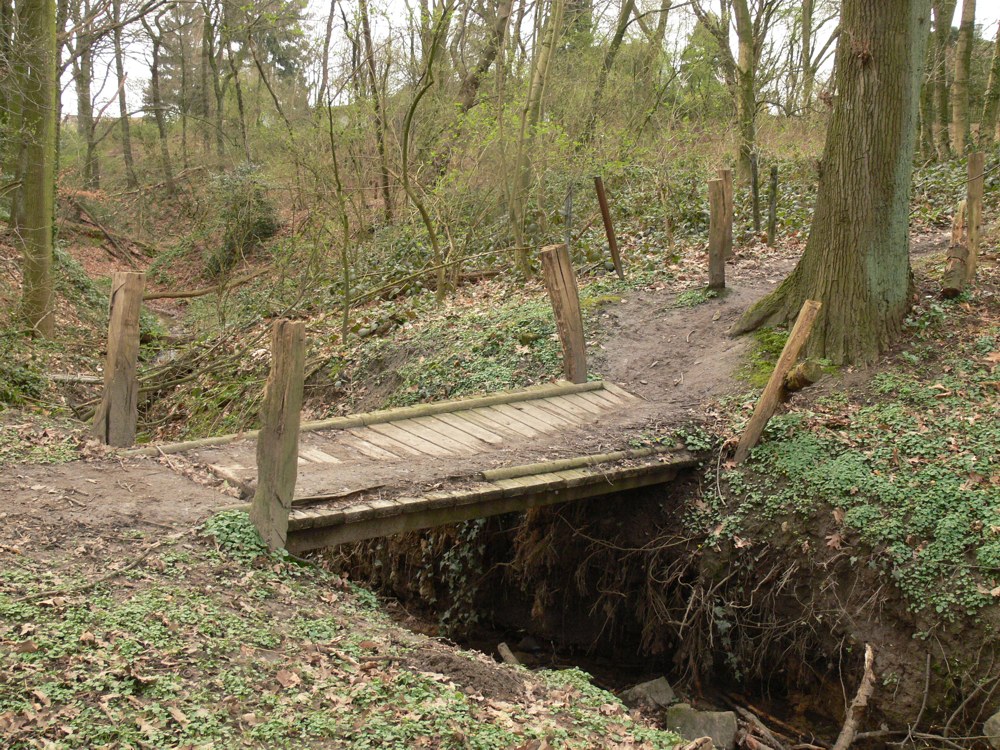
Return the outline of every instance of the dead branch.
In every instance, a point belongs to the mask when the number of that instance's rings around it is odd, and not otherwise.
[[[857,692],[848,709],[844,724],[832,750],[848,750],[855,738],[857,731],[875,687],[875,674],[873,669],[874,653],[870,644],[866,644],[865,651],[864,672]]]
[[[207,287],[197,289],[172,292],[151,292],[143,295],[143,301],[147,301],[163,299],[187,299],[199,297],[237,287],[242,285],[262,275],[269,269],[264,268],[230,281]]]

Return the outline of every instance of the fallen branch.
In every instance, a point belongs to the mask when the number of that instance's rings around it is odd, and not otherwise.
[[[101,376],[77,374],[50,373],[45,376],[53,382],[57,382],[75,384],[102,384],[105,379]]]
[[[240,286],[264,274],[269,269],[263,268],[251,273],[230,281],[207,287],[197,289],[172,292],[151,292],[143,295],[143,301],[147,301],[163,299],[186,299],[204,296],[216,292],[220,292]]]
[[[135,262],[131,254],[127,249],[123,248],[111,232],[96,217],[86,206],[83,202],[71,195],[65,195],[68,202],[84,215],[93,225],[97,227],[111,244],[114,249],[113,256],[128,263],[135,268]]]
[[[874,653],[870,644],[866,644],[865,651],[864,672],[857,692],[848,709],[844,724],[832,750],[847,750],[855,740],[859,726],[875,687],[875,676],[873,668],[874,660]]]

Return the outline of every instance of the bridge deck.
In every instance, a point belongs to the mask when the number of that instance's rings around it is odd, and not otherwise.
[[[288,549],[298,551],[559,502],[665,481],[692,460],[685,452],[660,448],[612,453],[585,447],[581,455],[581,436],[594,431],[595,425],[620,420],[642,404],[640,399],[609,382],[540,386],[520,391],[345,417],[303,424],[300,439],[296,493],[289,521]],[[197,450],[192,456],[228,479],[251,490],[256,478],[256,442],[248,439]],[[562,456],[558,461],[524,461],[532,457],[548,458]]]

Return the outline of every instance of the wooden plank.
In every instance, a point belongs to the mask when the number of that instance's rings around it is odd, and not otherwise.
[[[452,455],[451,451],[425,439],[411,430],[405,430],[392,423],[370,425],[367,429],[392,439],[399,443],[404,444],[424,454],[439,457],[443,457]]]
[[[429,416],[415,419],[410,421],[424,425],[429,429],[453,441],[467,451],[483,451],[491,449],[491,445],[487,442],[479,439],[468,432],[455,427],[435,416]]]
[[[520,511],[532,508],[608,494],[670,481],[676,476],[678,470],[696,465],[696,460],[689,456],[675,461],[630,468],[624,472],[607,476],[593,475],[591,483],[573,487],[543,488],[502,498],[503,489],[490,485],[482,485],[464,494],[454,505],[431,509],[419,502],[411,503],[409,498],[399,502],[401,512],[397,515],[355,523],[313,528],[297,532],[289,540],[288,549],[295,554],[313,549],[416,530],[472,519]],[[511,486],[507,491],[517,494],[518,488]]]
[[[708,254],[708,289],[718,290],[725,288],[725,262],[727,257],[726,204],[725,187],[722,180],[710,180],[708,184],[710,215]]]
[[[781,399],[785,377],[795,364],[801,350],[805,344],[821,308],[821,303],[814,300],[807,300],[803,305],[770,378],[741,437],[734,456],[736,463],[742,462],[759,440],[767,423]]]
[[[546,402],[562,409],[569,413],[575,415],[581,422],[589,422],[594,420],[596,416],[603,413],[603,409],[598,409],[588,402],[578,402],[568,397],[554,397],[546,400]]]
[[[459,413],[463,418],[485,429],[493,432],[508,440],[519,440],[526,436],[525,433],[513,428],[508,427],[498,422],[493,416],[486,413],[484,409],[478,409]]]
[[[586,346],[577,282],[572,267],[567,246],[563,244],[547,246],[539,252],[542,261],[544,282],[552,305],[563,353],[564,371],[566,379],[574,383],[583,383],[587,381]]]
[[[400,456],[386,449],[351,435],[344,434],[339,441],[343,445],[356,451],[365,457],[380,460],[399,460]]]
[[[589,394],[576,394],[581,402],[585,401],[598,409],[602,415],[606,415],[610,411],[617,411],[620,407],[619,403],[607,398],[588,393]]]
[[[627,401],[635,401],[640,400],[638,396],[627,391],[616,384],[608,381],[603,381],[603,388],[601,390],[615,395]]]
[[[499,411],[497,407],[489,407],[475,411],[477,417],[481,416],[514,432],[521,436],[530,438],[537,437],[540,433],[536,430],[525,425],[522,421],[512,418],[503,412]]]
[[[261,413],[262,426],[258,437],[256,454],[258,473],[257,485],[249,516],[270,549],[285,548],[290,513],[297,475],[300,415],[303,397],[303,373],[305,353],[305,322],[280,319],[273,324],[271,347],[272,358],[270,374],[265,389]]]
[[[513,407],[512,405],[506,404],[491,407],[513,419],[518,421],[532,429],[544,434],[552,432],[554,428],[551,425]]]
[[[537,403],[517,403],[508,405],[513,409],[526,415],[548,426],[550,431],[558,430],[568,426],[575,426],[576,423],[567,417],[557,413],[553,413],[541,408]]]
[[[388,423],[379,427],[394,426],[451,453],[460,455],[470,453],[476,450],[468,445],[453,439],[441,433],[416,419],[409,419],[398,422]]]
[[[140,344],[139,320],[145,274],[129,272],[114,272],[112,282],[107,347],[102,398],[95,414],[92,431],[95,437],[107,445],[129,448],[135,441],[137,422],[139,387],[137,373],[137,364]]]
[[[437,415],[431,418],[439,420],[454,427],[470,434],[487,443],[495,445],[502,444],[503,440],[502,436],[483,428],[475,423],[456,413],[446,413]]]
[[[341,459],[333,456],[317,448],[310,447],[300,449],[299,453],[300,457],[304,458],[311,462],[323,464],[332,464],[341,463]]]
[[[628,400],[609,391],[603,389],[598,391],[590,392],[590,395],[594,396],[598,399],[608,403],[611,409],[617,409],[628,404]]]
[[[407,456],[414,456],[427,455],[408,444],[387,436],[375,431],[370,427],[359,429],[351,429],[347,431],[356,438],[362,441],[370,443],[387,451],[391,451],[402,457]]]
[[[565,420],[569,426],[575,427],[580,425],[585,419],[589,417],[589,414],[582,415],[579,413],[565,409],[554,403],[544,400],[534,402],[533,406],[549,415],[559,419]]]

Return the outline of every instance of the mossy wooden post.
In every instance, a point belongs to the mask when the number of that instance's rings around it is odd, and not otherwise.
[[[740,463],[746,459],[750,451],[758,442],[766,425],[782,397],[786,377],[794,366],[801,350],[808,338],[822,305],[819,301],[806,300],[802,307],[770,378],[741,437],[734,456],[735,463]]]
[[[596,175],[594,179],[596,191],[599,203],[613,264],[617,274],[621,281],[625,279],[619,250],[613,225],[602,177]]]
[[[942,279],[942,296],[946,298],[953,298],[961,294],[970,276],[968,269],[971,250],[966,221],[967,213],[967,202],[963,200],[959,204],[953,219],[951,239],[948,251],[945,272]]]
[[[756,153],[751,153],[751,182],[753,231],[758,234],[761,230],[760,190],[759,181],[759,172],[758,157]]]
[[[572,383],[584,383],[587,378],[586,349],[578,287],[566,244],[547,246],[540,251],[545,285],[552,304],[558,332],[562,346],[565,376]]]
[[[978,263],[978,257],[982,226],[985,163],[984,152],[969,153],[968,162],[967,193],[968,243],[967,280],[971,283],[975,277]]]
[[[140,342],[139,322],[145,274],[133,272],[114,272],[112,281],[106,361],[104,371],[104,388],[101,402],[96,411],[92,433],[105,444],[118,447],[129,447],[134,443],[136,433],[139,385],[137,375],[137,364]]]
[[[734,216],[734,194],[733,171],[731,168],[720,168],[718,171],[718,177],[723,183],[725,202],[725,212],[724,259],[728,260],[732,257],[734,248],[733,232]]]
[[[710,218],[708,254],[709,256],[709,279],[708,288],[713,289],[725,289],[726,208],[725,203],[725,188],[724,181],[720,179],[708,181],[709,191]]]
[[[305,323],[281,319],[275,322],[272,331],[272,364],[264,395],[261,417],[262,424],[257,439],[257,485],[250,513],[251,519],[270,549],[284,548],[287,538],[288,522],[297,476],[298,449],[300,418],[303,396],[303,377],[305,346]]]
[[[772,166],[770,172],[770,180],[768,204],[768,214],[767,243],[769,247],[774,247],[776,243],[777,203],[778,179],[778,166]]]

